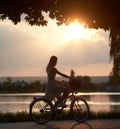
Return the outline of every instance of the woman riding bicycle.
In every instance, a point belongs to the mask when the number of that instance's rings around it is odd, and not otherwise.
[[[51,57],[47,66],[46,70],[48,79],[45,91],[45,96],[51,99],[55,98],[55,96],[58,100],[56,103],[56,105],[60,105],[62,106],[63,97],[61,95],[65,89],[64,87],[59,84],[61,83],[59,83],[55,80],[56,74],[61,75],[61,76],[66,78],[71,79],[71,77],[64,74],[58,71],[55,67],[57,63],[57,57],[55,56],[51,56]]]
[[[33,99],[31,102],[29,108],[30,106],[29,112],[32,119],[34,121],[39,124],[43,124],[46,123],[51,120],[53,116],[57,116],[56,115],[61,113],[66,106],[68,105],[68,109],[70,109],[70,112],[74,119],[79,122],[83,122],[88,119],[89,113],[89,106],[85,100],[79,96],[73,93],[80,91],[79,86],[80,88],[79,80],[76,80],[76,76],[74,79],[74,71],[71,71],[71,75],[70,77],[58,71],[55,67],[57,63],[57,57],[55,56],[53,56],[51,57],[46,69],[48,77],[48,79],[45,91],[45,97],[33,97]],[[68,84],[67,88],[62,87],[55,79],[56,74],[58,74],[71,80],[68,83]],[[69,95],[69,93],[72,93],[72,95]],[[55,101],[56,99],[53,98],[59,98]],[[69,102],[71,103],[66,103]],[[77,87],[79,88],[76,88]],[[53,99],[53,102],[52,100]]]

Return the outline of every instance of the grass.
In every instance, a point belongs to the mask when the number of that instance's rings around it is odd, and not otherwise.
[[[91,112],[89,118],[92,119],[120,119],[120,111],[112,111],[110,112],[102,112],[94,113],[96,112]]]
[[[20,122],[31,121],[31,119],[28,113],[26,112],[20,112],[14,113],[9,112],[5,113],[0,113],[0,122]]]
[[[30,115],[26,112],[9,113],[2,113],[1,111],[0,116],[0,122],[21,122],[32,121]],[[96,113],[94,112],[90,112],[89,119],[120,119],[120,111],[113,111],[109,112],[100,112]],[[67,112],[63,112],[54,119],[56,120],[71,120],[73,119],[70,112],[69,111]]]

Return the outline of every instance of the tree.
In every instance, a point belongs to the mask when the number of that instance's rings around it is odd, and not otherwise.
[[[113,26],[115,27],[111,28],[110,34],[110,38],[111,42],[110,43],[111,47],[110,54],[111,58],[113,58],[113,64],[114,66],[112,71],[110,75],[110,82],[112,82],[112,84],[119,85],[120,85],[120,29],[118,28],[116,27],[118,26]]]
[[[57,20],[57,24],[59,25],[64,24],[62,23],[69,24],[72,20],[77,19],[81,20],[80,21],[85,23],[86,27],[93,28],[97,29],[100,28],[104,29],[105,31],[108,30],[110,31],[110,45],[111,49],[110,51],[110,55],[113,60],[113,66],[114,64],[113,71],[113,75],[118,75],[116,76],[120,77],[120,74],[118,74],[120,70],[120,18],[119,14],[120,10],[120,1],[118,0],[90,0],[11,0],[13,1],[7,0],[0,0],[0,19],[4,20],[4,19],[8,18],[9,19],[15,24],[16,24],[21,21],[22,18],[21,15],[24,14],[24,19],[31,25],[43,25],[41,26],[47,25],[47,19],[43,16],[43,12],[48,12],[51,19],[55,19]]]

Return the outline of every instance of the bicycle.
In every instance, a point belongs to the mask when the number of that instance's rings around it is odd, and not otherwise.
[[[32,101],[31,102],[29,106],[29,113],[33,121],[39,124],[44,124],[51,120],[53,116],[55,116],[63,111],[63,109],[67,107],[68,106],[63,106],[59,107],[55,105],[56,101],[56,98],[55,98],[51,100],[48,98],[44,97],[34,96]],[[77,96],[78,91],[79,92],[81,85],[81,80],[79,79],[73,79],[67,83],[67,94],[64,98],[63,103],[66,105],[67,100],[69,99],[71,100],[70,107],[70,112],[74,119],[78,122],[83,122],[87,120],[89,115],[89,106],[85,99],[84,99],[79,96]]]

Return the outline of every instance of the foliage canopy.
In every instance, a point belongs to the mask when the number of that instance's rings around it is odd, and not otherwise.
[[[56,18],[58,22],[58,24],[67,23],[68,23],[72,20],[77,18],[78,19],[85,23],[88,27],[97,28],[102,28],[105,30],[109,30],[111,27],[116,26],[120,28],[120,19],[119,15],[120,9],[120,2],[119,0],[115,0],[113,3],[113,0],[104,0],[106,1],[98,0],[11,0],[13,1],[7,0],[1,0],[0,3],[0,12],[1,16],[0,17],[2,20],[8,18],[13,21],[14,24],[16,24],[21,21],[21,16],[22,14],[26,14],[25,18],[28,23],[32,25],[47,25],[47,20],[43,17],[42,12],[42,11],[47,12],[49,12],[49,17],[52,19]]]

